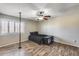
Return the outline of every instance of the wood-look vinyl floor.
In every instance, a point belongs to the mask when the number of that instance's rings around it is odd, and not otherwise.
[[[38,45],[38,44],[31,41],[26,41],[28,42],[23,42],[22,44],[22,48],[20,49],[18,49],[18,44],[15,44],[4,47],[0,48],[0,56],[79,56],[79,48],[67,45],[54,42],[53,44],[49,45]]]

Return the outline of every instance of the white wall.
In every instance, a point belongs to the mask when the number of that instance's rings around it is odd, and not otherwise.
[[[37,24],[36,26],[37,22],[25,19],[22,19],[23,22],[25,22],[25,26],[24,33],[22,35],[22,41],[27,41],[28,39],[29,32],[36,31],[37,31]],[[17,34],[7,34],[5,35],[0,35],[0,47],[12,44],[17,43],[18,43],[19,37],[19,35]],[[3,20],[11,20],[18,21],[19,19],[15,17],[4,15],[0,15],[0,23],[2,19]],[[0,33],[1,31],[1,25],[0,27]]]
[[[63,15],[56,18],[44,21],[39,22],[39,32],[43,34],[51,35],[55,36],[55,41],[58,42],[66,44],[75,46],[79,47],[79,8],[74,8],[76,9],[73,9],[67,12]]]
[[[22,19],[25,23],[26,24],[25,27],[25,33],[22,34],[22,41],[24,41],[28,40],[28,38],[29,32],[33,31],[37,31],[38,29],[39,33],[44,34],[51,35],[55,36],[55,41],[58,42],[65,44],[66,44],[79,47],[79,8],[75,8],[67,12],[63,15],[56,18],[44,21],[39,21],[39,24],[37,21],[33,21],[24,19]],[[14,34],[8,35],[9,34],[2,36],[0,36],[0,47],[3,46],[11,44],[19,42],[18,41],[18,34]],[[18,22],[18,18],[4,15],[0,15],[0,20],[4,19],[7,20],[17,20]],[[0,30],[1,32],[1,28],[0,26]]]

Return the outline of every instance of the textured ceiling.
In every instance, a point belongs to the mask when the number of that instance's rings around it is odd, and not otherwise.
[[[36,14],[37,11],[41,10],[45,11],[45,13],[50,15],[53,16],[59,16],[72,9],[73,8],[77,7],[78,5],[79,7],[79,4],[75,3],[77,4],[73,3],[0,3],[0,13],[1,13],[14,16],[18,16],[19,12],[22,12],[22,18],[35,19],[37,17]]]

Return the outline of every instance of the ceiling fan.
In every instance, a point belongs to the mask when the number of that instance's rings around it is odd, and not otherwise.
[[[46,12],[42,11],[38,11],[37,14],[38,17],[37,20],[43,19],[41,20],[48,20],[51,16],[44,13]]]

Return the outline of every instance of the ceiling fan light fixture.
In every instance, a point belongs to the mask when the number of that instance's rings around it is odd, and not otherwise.
[[[38,11],[37,14],[37,16],[43,16],[44,15],[44,11]]]
[[[43,19],[43,17],[38,18],[41,19]]]
[[[48,20],[51,16],[46,13],[44,12],[46,11],[38,11],[36,15],[37,15],[37,19],[42,20]]]

